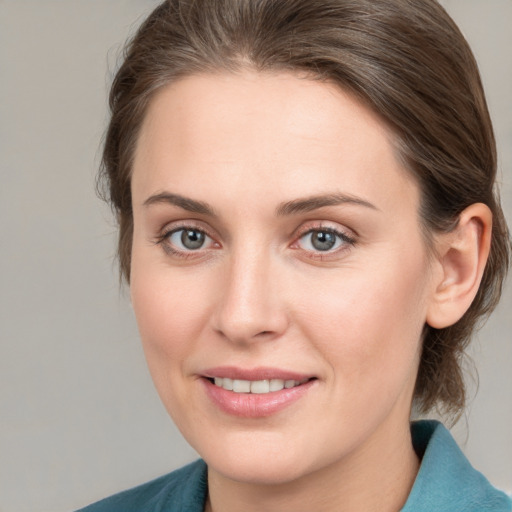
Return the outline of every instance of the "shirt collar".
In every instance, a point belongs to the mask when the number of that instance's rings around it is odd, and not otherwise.
[[[511,503],[507,496],[493,487],[484,476],[473,468],[460,449],[447,429],[440,423],[436,421],[419,421],[412,423],[411,428],[414,448],[421,460],[421,466],[410,494],[402,512],[452,512],[456,511],[473,512],[511,512]]]

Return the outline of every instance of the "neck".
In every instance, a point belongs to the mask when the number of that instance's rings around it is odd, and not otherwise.
[[[209,495],[205,512],[237,512],[241,510],[248,512],[265,510],[267,512],[296,512],[300,510],[314,510],[320,512],[340,511],[347,512],[397,512],[402,508],[406,501],[419,468],[419,462],[413,448],[408,421],[401,430],[395,424],[374,434],[357,453],[351,454],[334,464],[290,482],[270,485],[235,481],[220,474],[210,467],[208,474]]]

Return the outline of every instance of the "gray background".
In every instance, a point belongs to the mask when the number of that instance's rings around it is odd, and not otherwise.
[[[0,512],[68,511],[161,474],[195,458],[194,452],[184,443],[159,402],[146,369],[126,291],[119,291],[113,258],[115,229],[108,210],[95,196],[93,188],[101,138],[106,122],[106,91],[122,42],[156,3],[151,0],[0,0],[0,294]],[[454,432],[475,466],[482,470],[496,486],[512,491],[512,342],[512,286],[509,282],[500,308],[471,347],[480,375],[479,394]],[[512,58],[512,0],[447,0],[443,1],[470,40],[480,64],[500,148],[503,200],[509,222],[512,218]]]

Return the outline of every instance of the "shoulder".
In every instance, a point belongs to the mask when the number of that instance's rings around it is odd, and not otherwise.
[[[191,464],[139,486],[114,495],[81,509],[76,512],[154,512],[168,510],[175,512],[202,512],[206,496],[207,482],[207,469],[204,461],[199,460]]]
[[[512,512],[512,502],[506,494],[494,488],[484,476],[473,467],[462,452],[449,432],[443,425],[436,421],[421,421],[413,424],[412,429],[413,442],[415,449],[421,459],[420,469],[406,504],[401,512],[425,512],[435,510],[439,512]]]

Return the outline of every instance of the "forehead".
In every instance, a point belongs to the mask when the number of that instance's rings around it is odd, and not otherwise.
[[[227,194],[250,188],[253,194],[260,192],[268,198],[269,190],[293,197],[325,192],[326,185],[357,195],[380,195],[382,200],[389,200],[393,194],[411,194],[412,182],[396,157],[391,133],[380,118],[346,92],[332,84],[310,79],[291,73],[267,73],[245,72],[241,74],[210,74],[190,76],[167,86],[158,92],[150,103],[137,144],[132,182],[134,195],[156,193],[158,188],[178,188],[195,184],[200,194],[220,185]],[[198,186],[198,180],[207,186],[202,192]]]

